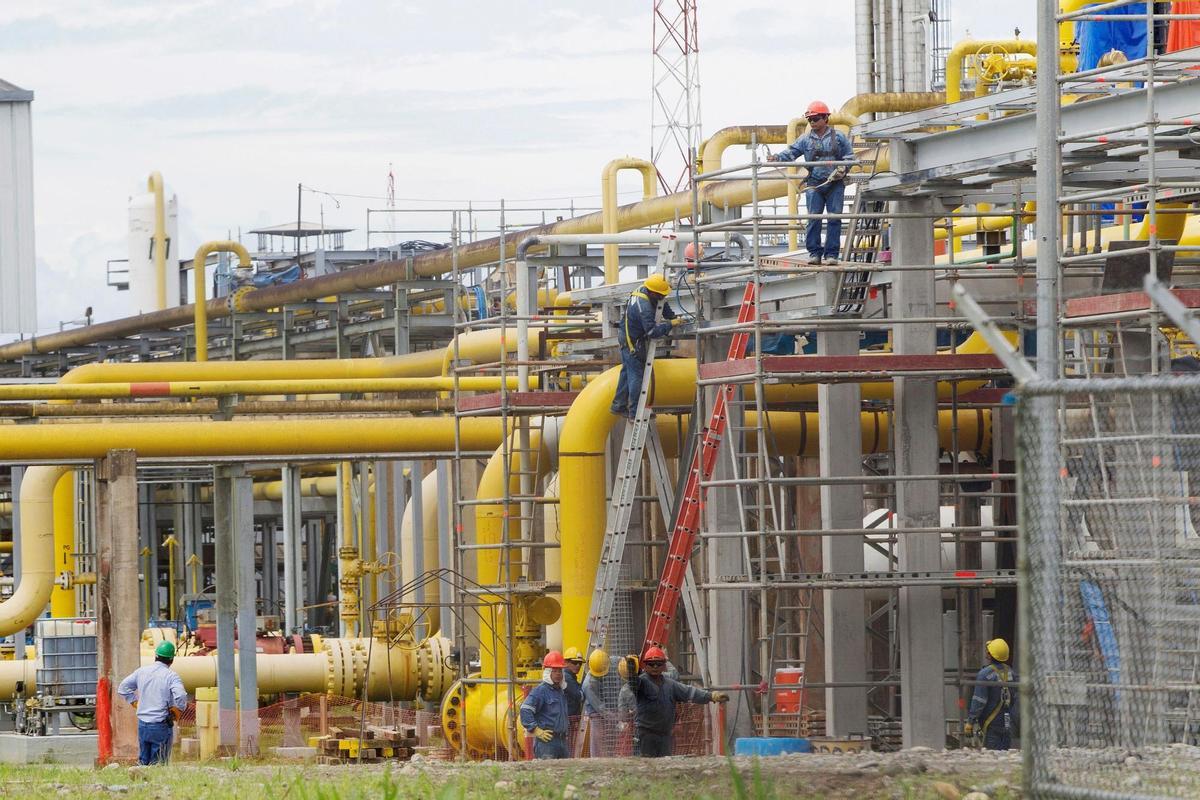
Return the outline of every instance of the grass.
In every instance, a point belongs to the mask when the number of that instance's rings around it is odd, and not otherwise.
[[[551,764],[424,764],[418,767],[280,765],[236,758],[204,765],[189,763],[129,771],[121,767],[102,770],[47,765],[21,766],[0,765],[0,796],[30,798],[125,798],[143,800],[185,797],[189,800],[347,800],[476,800],[563,800],[565,786],[574,785],[578,799],[652,797],[656,800],[763,800],[878,797],[918,800],[936,796],[930,785],[939,775],[906,775],[889,778],[875,772],[819,770],[806,766],[804,760],[782,758],[751,762],[709,759],[672,760],[668,763],[634,760],[590,762],[574,761]],[[993,777],[939,776],[963,788]],[[1013,800],[1000,794],[995,800]]]

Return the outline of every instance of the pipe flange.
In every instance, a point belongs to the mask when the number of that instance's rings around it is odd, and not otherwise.
[[[227,297],[227,304],[231,313],[244,313],[249,311],[245,302],[248,295],[254,292],[254,288],[250,286],[243,286],[238,288]]]

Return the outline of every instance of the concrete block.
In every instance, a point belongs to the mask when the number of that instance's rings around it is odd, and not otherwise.
[[[51,736],[29,736],[13,733],[1,733],[0,738],[0,763],[21,764],[48,763],[83,766],[92,766],[98,754],[97,733],[74,733]]]

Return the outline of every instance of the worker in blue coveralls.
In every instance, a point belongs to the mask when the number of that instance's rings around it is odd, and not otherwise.
[[[626,657],[627,683],[636,700],[636,725],[634,739],[634,754],[643,757],[665,757],[673,754],[673,733],[676,717],[676,704],[682,702],[698,704],[723,703],[729,700],[728,694],[683,684],[664,674],[668,663],[665,652],[656,645],[646,649],[641,665],[645,670],[639,673],[638,657],[631,655]]]
[[[117,693],[134,707],[138,721],[139,763],[143,765],[167,763],[172,745],[172,728],[187,707],[187,697],[181,677],[170,668],[176,653],[175,644],[164,640],[155,648],[155,661],[139,668],[119,683]]]
[[[550,651],[543,660],[543,680],[531,690],[519,709],[521,725],[533,739],[533,751],[535,759],[564,759],[569,757],[568,746],[569,721],[563,671],[565,664],[562,654],[558,651]]]
[[[827,231],[822,243],[820,214],[842,215],[843,211],[847,166],[818,165],[810,168],[805,182],[806,190],[807,213],[812,216],[807,220],[805,245],[808,252],[810,265],[836,265],[839,259],[842,222],[840,216],[832,216],[827,222]],[[779,153],[767,158],[773,162],[789,162],[801,157],[807,162],[853,161],[854,153],[848,137],[829,126],[830,109],[823,101],[814,101],[806,108],[805,117],[808,122],[808,130],[803,136]]]
[[[985,645],[990,661],[977,674],[977,682],[968,711],[968,720],[964,727],[964,734],[969,737],[977,733],[982,737],[984,748],[994,750],[1007,750],[1011,748],[1013,735],[1018,731],[1019,717],[1017,691],[1014,687],[1002,684],[1016,683],[1017,674],[1008,663],[1011,650],[1004,639],[993,639]]]
[[[618,332],[622,366],[615,395],[610,409],[613,414],[626,416],[631,419],[635,417],[641,389],[649,339],[663,337],[683,321],[664,301],[671,288],[662,274],[653,274],[640,287],[630,294]],[[656,311],[661,303],[664,322],[655,323]]]

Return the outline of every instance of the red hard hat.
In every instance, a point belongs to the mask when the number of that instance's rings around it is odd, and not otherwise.
[[[554,650],[556,651],[551,651],[543,658],[543,667],[548,668],[564,668],[565,664],[563,656],[560,651]]]
[[[696,245],[694,242],[686,245],[684,252],[685,264],[689,267],[694,267],[697,259],[696,252]],[[699,247],[699,257],[702,259],[704,255],[704,248],[702,244]]]
[[[643,655],[643,661],[653,661],[657,660],[666,661],[667,657],[664,651],[660,648],[656,646],[650,646]]]
[[[810,103],[807,108],[804,115],[806,119],[810,118],[817,115],[830,115],[831,112],[828,106],[823,102],[818,100]]]

